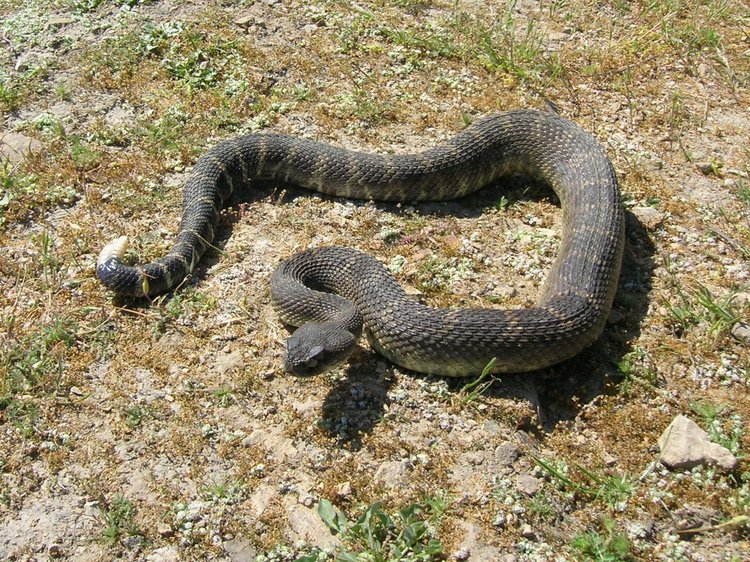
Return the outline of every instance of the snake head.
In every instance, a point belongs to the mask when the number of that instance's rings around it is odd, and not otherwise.
[[[346,361],[351,354],[356,344],[356,336],[344,329],[325,323],[307,323],[296,330],[286,341],[286,350],[284,360],[284,367],[286,371],[299,376],[307,377],[317,375],[334,369]]]

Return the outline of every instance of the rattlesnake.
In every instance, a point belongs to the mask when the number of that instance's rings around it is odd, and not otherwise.
[[[611,308],[618,281],[624,242],[623,212],[615,172],[601,145],[589,133],[553,113],[523,110],[497,114],[477,121],[444,144],[415,155],[377,155],[350,151],[309,140],[274,134],[246,135],[219,143],[198,160],[185,188],[182,220],[176,242],[165,257],[143,266],[126,266],[121,259],[128,241],[122,237],[104,247],[96,264],[99,279],[116,293],[128,296],[148,296],[173,289],[193,269],[215,235],[221,207],[234,190],[253,179],[270,179],[337,196],[384,201],[450,200],[470,193],[506,174],[521,174],[547,182],[561,200],[563,219],[561,248],[535,307],[526,309],[435,309],[409,299],[377,260],[345,247],[308,250],[282,263],[271,278],[272,299],[283,320],[294,325],[306,324],[287,340],[286,369],[301,374],[315,374],[343,360],[350,352],[362,325],[374,349],[392,361],[409,369],[443,375],[458,376],[477,374],[494,357],[494,371],[525,371],[542,368],[571,357],[599,337]]]

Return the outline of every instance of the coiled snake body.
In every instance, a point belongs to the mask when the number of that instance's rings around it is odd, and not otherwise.
[[[223,203],[239,185],[254,179],[274,179],[332,195],[353,198],[405,202],[454,199],[475,191],[502,175],[519,173],[547,182],[559,197],[563,211],[562,245],[536,306],[525,309],[435,309],[411,300],[378,261],[358,251],[337,247],[307,250],[283,262],[270,279],[273,304],[285,322],[301,327],[287,340],[286,369],[299,374],[316,374],[345,359],[363,327],[374,349],[390,360],[411,370],[459,377],[478,373],[495,357],[494,371],[516,372],[540,369],[573,356],[600,336],[611,307],[618,281],[624,241],[623,214],[616,177],[604,150],[594,138],[574,124],[552,113],[522,110],[490,116],[475,123],[444,144],[419,154],[382,156],[345,150],[308,140],[269,134],[249,135],[220,143],[199,159],[184,190],[183,217],[175,245],[165,257],[143,266],[130,267],[121,262],[127,239],[119,238],[102,249],[97,265],[98,278],[116,293],[129,296],[147,296],[170,290],[191,272],[214,236]]]

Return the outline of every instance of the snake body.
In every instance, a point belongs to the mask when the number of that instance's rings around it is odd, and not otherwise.
[[[235,189],[253,179],[274,179],[327,194],[351,198],[405,202],[454,199],[472,192],[507,174],[521,174],[547,182],[560,198],[563,216],[561,248],[535,307],[523,309],[435,309],[411,300],[377,260],[354,250],[333,247],[305,251],[282,263],[271,278],[272,301],[284,321],[301,327],[287,341],[286,369],[299,374],[314,374],[345,358],[362,328],[375,349],[390,360],[409,369],[441,375],[464,376],[478,373],[494,357],[494,372],[537,370],[573,356],[598,338],[608,317],[618,282],[624,242],[624,218],[617,181],[611,162],[596,139],[573,123],[552,113],[522,110],[493,115],[477,121],[444,144],[415,155],[378,155],[349,151],[313,141],[268,133],[244,136],[219,143],[198,160],[184,191],[183,216],[176,242],[165,257],[143,266],[127,266],[122,261],[127,239],[119,238],[102,249],[97,265],[98,278],[116,293],[128,296],[149,296],[173,289],[190,273],[214,237],[221,207]]]

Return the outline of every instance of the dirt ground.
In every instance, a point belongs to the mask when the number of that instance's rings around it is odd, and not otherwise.
[[[750,551],[750,395],[750,94],[750,7],[743,1],[572,1],[376,0],[141,1],[137,0],[0,0],[0,132],[5,163],[0,171],[0,560],[502,560],[746,560]],[[616,301],[602,339],[573,359],[543,371],[479,381],[446,379],[403,371],[362,345],[344,369],[306,381],[284,374],[280,364],[287,331],[271,309],[267,281],[279,261],[309,246],[348,245],[375,255],[417,296],[434,306],[531,306],[559,244],[560,209],[550,191],[515,177],[458,202],[396,205],[335,199],[280,185],[252,185],[224,213],[218,241],[183,287],[151,302],[114,300],[93,274],[99,249],[118,236],[129,235],[133,263],[157,258],[170,247],[179,221],[182,187],[196,158],[221,139],[268,130],[382,154],[416,152],[445,140],[478,117],[507,109],[552,107],[600,139],[617,169],[627,215],[625,260]],[[659,436],[679,413],[689,417],[740,461],[731,472],[707,464],[671,470],[659,462]],[[331,533],[333,507],[349,520]]]

